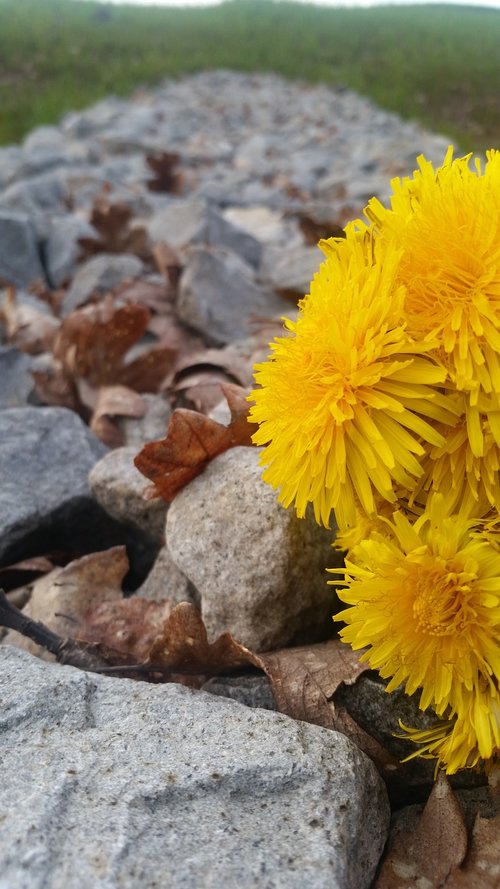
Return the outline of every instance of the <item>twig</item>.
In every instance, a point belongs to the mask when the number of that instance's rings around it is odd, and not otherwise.
[[[114,674],[122,669],[124,675],[133,676],[134,672],[143,679],[142,671],[137,670],[137,665],[132,665],[129,659],[116,650],[71,639],[62,637],[52,631],[42,623],[34,620],[25,615],[9,601],[4,591],[0,588],[0,625],[18,632],[27,637],[53,654],[61,664],[69,665],[92,672],[105,672],[110,669]]]

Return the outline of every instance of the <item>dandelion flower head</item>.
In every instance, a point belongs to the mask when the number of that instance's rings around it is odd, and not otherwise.
[[[397,280],[406,287],[405,310],[410,331],[416,338],[429,336],[438,340],[452,380],[459,389],[470,392],[473,400],[481,393],[500,393],[500,152],[492,150],[486,153],[487,160],[483,171],[479,160],[471,167],[470,156],[454,159],[451,147],[441,167],[437,170],[421,156],[418,160],[419,168],[412,178],[396,179],[391,183],[394,191],[389,210],[376,199],[369,201],[365,214],[383,241],[396,243],[403,250]]]
[[[432,447],[423,460],[424,474],[418,483],[413,496],[417,502],[425,501],[430,492],[435,491],[443,493],[449,511],[459,511],[465,515],[484,515],[490,508],[500,512],[500,411],[491,409],[491,399],[481,398],[483,411],[468,403],[468,398],[464,398],[464,409],[453,428],[437,425],[437,429],[445,436],[445,445]]]
[[[340,527],[356,525],[358,507],[369,516],[377,513],[377,499],[396,501],[395,486],[410,490],[422,471],[420,461],[429,445],[442,446],[445,438],[433,427],[432,421],[455,422],[446,397],[439,390],[446,373],[442,367],[428,358],[429,343],[414,344],[401,321],[406,289],[395,282],[401,252],[389,246],[380,259],[370,231],[361,235],[348,226],[346,239],[339,239],[312,281],[310,293],[301,302],[298,320],[285,322],[289,333],[272,344],[273,353],[267,361],[257,366],[250,419],[260,425],[253,442],[266,446],[262,455],[265,480],[280,490],[280,500],[286,507],[294,501],[299,515],[304,515],[308,501],[313,503],[317,521],[327,525],[333,508]]]
[[[436,759],[439,766],[449,774],[453,774],[464,768],[473,768],[483,763],[488,763],[494,758],[498,759],[500,752],[500,695],[497,681],[483,679],[473,691],[465,690],[460,711],[439,722],[431,728],[422,730],[409,728],[401,724],[405,732],[404,736],[419,746],[417,752],[409,757],[418,756]]]
[[[480,521],[447,514],[443,497],[434,494],[423,513],[413,521],[399,511],[386,523],[387,532],[376,530],[352,549],[346,558],[345,579],[346,588],[337,590],[339,597],[350,606],[335,618],[347,624],[340,632],[341,638],[355,649],[368,647],[362,658],[384,678],[391,679],[386,690],[391,691],[402,683],[409,695],[421,689],[420,708],[432,706],[440,716],[448,707],[463,713],[467,695],[479,693],[484,683],[496,683],[500,674],[500,531],[494,529],[485,534]],[[343,569],[332,569],[332,573],[342,573]]]

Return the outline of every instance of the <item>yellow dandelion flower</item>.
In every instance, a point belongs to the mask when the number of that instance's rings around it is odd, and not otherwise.
[[[437,759],[437,764],[449,774],[453,774],[463,768],[473,768],[500,755],[500,696],[497,684],[492,681],[482,680],[479,688],[464,693],[461,710],[427,730],[419,730],[410,728],[401,724],[405,737],[417,744],[419,749],[407,759],[417,756]]]
[[[362,658],[384,678],[391,678],[386,690],[391,691],[402,683],[409,695],[421,688],[420,708],[432,706],[441,714],[448,705],[461,712],[466,694],[478,692],[483,681],[500,676],[500,533],[496,535],[497,542],[493,544],[477,521],[447,514],[442,497],[434,495],[423,514],[413,522],[398,511],[391,520],[386,520],[386,532],[375,531],[351,550],[346,560],[345,581],[347,588],[338,590],[339,597],[351,606],[335,617],[348,625],[340,631],[340,636],[355,649],[368,647]],[[332,573],[341,573],[343,569],[332,569]]]
[[[405,309],[409,330],[416,338],[429,336],[438,340],[452,379],[458,388],[478,395],[480,391],[500,393],[500,151],[486,152],[487,160],[483,171],[479,160],[470,168],[470,156],[454,159],[451,147],[441,167],[437,170],[423,157],[418,158],[419,168],[412,178],[396,179],[391,184],[394,192],[389,210],[376,199],[372,199],[364,212],[382,242],[393,242],[402,250],[398,281],[406,287]]]
[[[418,503],[432,491],[437,491],[444,495],[448,512],[460,512],[465,515],[484,515],[487,510],[493,508],[500,512],[500,409],[493,410],[490,397],[487,404],[482,398],[482,411],[476,406],[471,406],[467,397],[461,396],[464,400],[464,411],[453,428],[436,425],[445,437],[445,444],[439,447],[432,447],[423,460],[424,474],[419,481],[414,492],[414,498]]]
[[[251,394],[250,419],[260,425],[253,442],[266,446],[260,462],[267,467],[262,477],[280,491],[280,500],[286,507],[294,501],[299,515],[303,517],[308,501],[313,503],[317,521],[328,525],[331,510],[335,510],[338,523],[345,528],[356,523],[357,503],[366,514],[375,515],[377,497],[394,503],[396,485],[410,491],[422,471],[420,461],[428,445],[442,446],[445,440],[429,421],[455,422],[451,400],[438,389],[447,372],[425,356],[431,345],[413,343],[401,321],[405,289],[394,285],[400,254],[389,246],[378,259],[371,234],[360,236],[351,230],[322,264],[311,285],[311,292],[301,302],[297,322],[285,322],[290,335],[276,339],[271,345],[273,353],[266,362],[256,366],[255,379],[258,387]]]
[[[376,497],[376,504],[377,510],[376,515],[369,516],[360,509],[356,509],[356,523],[347,527],[339,526],[335,536],[335,540],[333,545],[336,550],[347,552],[351,550],[374,532],[378,531],[382,533],[386,533],[387,527],[386,520],[392,516],[395,508],[394,504]],[[403,498],[397,497],[398,507],[403,509]]]

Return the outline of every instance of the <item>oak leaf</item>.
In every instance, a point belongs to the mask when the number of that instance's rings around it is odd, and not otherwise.
[[[144,492],[147,499],[161,497],[168,502],[172,501],[182,488],[200,473],[212,459],[233,446],[252,444],[251,436],[256,430],[256,425],[248,422],[248,404],[246,400],[246,390],[231,384],[222,384],[221,387],[227,399],[231,414],[231,423],[225,426],[197,412],[180,408],[175,410],[170,418],[166,438],[146,444],[135,459],[135,466],[154,484]]]

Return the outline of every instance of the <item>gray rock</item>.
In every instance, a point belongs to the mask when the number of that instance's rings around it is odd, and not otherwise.
[[[252,708],[260,708],[268,710],[277,710],[276,705],[267,676],[257,675],[249,676],[218,676],[212,678],[202,685],[202,690],[219,696],[226,697]]]
[[[37,230],[42,231],[44,224],[44,218],[47,213],[63,212],[67,209],[66,205],[71,196],[68,187],[68,172],[63,168],[57,167],[35,175],[20,179],[9,186],[2,194],[2,203],[14,210],[26,213],[37,218]]]
[[[385,788],[372,763],[342,735],[262,710],[251,710],[233,702],[171,684],[154,685],[104,677],[45,663],[6,645],[0,648],[1,731],[3,744],[0,804],[4,828],[0,840],[1,885],[18,889],[67,889],[106,889],[161,886],[167,889],[238,887],[242,889],[369,889],[387,835],[389,814]]]
[[[303,242],[296,220],[285,219],[283,213],[264,205],[258,206],[243,207],[231,206],[222,213],[225,219],[260,240],[263,245],[277,245],[291,247],[301,246]]]
[[[0,207],[0,281],[20,287],[27,286],[37,280],[45,281],[44,271],[40,259],[35,228],[29,216],[15,211]]]
[[[256,284],[248,268],[237,255],[221,249],[191,248],[188,260],[181,277],[177,307],[179,317],[190,326],[201,333],[208,341],[218,345],[223,345],[246,336],[251,332],[252,316],[268,317],[282,314],[287,305],[279,298]]]
[[[34,382],[30,371],[33,362],[32,358],[13,346],[0,346],[0,409],[25,406],[28,402],[34,388]]]
[[[73,163],[77,164],[87,160],[89,152],[87,146],[81,142],[69,142],[58,127],[44,126],[31,131],[23,142],[23,171],[30,176],[55,167]]]
[[[92,468],[89,475],[89,483],[94,496],[108,514],[120,521],[131,524],[140,529],[158,543],[163,542],[167,503],[160,499],[146,501],[143,497],[143,493],[148,484],[146,479],[135,466],[133,461],[138,451],[133,447],[121,447],[113,450],[103,456]]]
[[[158,112],[152,105],[133,103],[123,104],[120,114],[112,124],[102,129],[98,135],[99,142],[107,148],[119,153],[141,149],[143,152],[165,147],[163,143],[160,147],[156,133]]]
[[[207,246],[224,247],[241,257],[252,266],[257,267],[260,261],[262,249],[260,241],[247,232],[233,224],[204,202],[199,200],[174,201],[163,210],[154,215],[148,225],[149,234],[153,242],[166,242],[174,248],[181,248],[194,244]]]
[[[19,407],[0,411],[0,564],[4,565],[37,551],[37,546],[50,539],[62,545],[63,540],[71,540],[72,533],[82,532],[85,510],[89,510],[89,522],[92,522],[92,502],[87,480],[90,469],[106,450],[87,428],[76,414],[64,408]],[[77,541],[73,540],[71,545],[75,547]]]
[[[179,569],[173,561],[166,545],[160,549],[156,560],[144,583],[137,589],[136,594],[151,601],[161,602],[166,599],[170,599],[176,604],[183,601],[192,602],[199,605],[196,592],[185,575]]]
[[[310,285],[314,275],[325,257],[318,247],[300,246],[299,247],[285,248],[270,247],[264,250],[263,262],[259,275],[264,279],[266,284],[270,285],[276,290],[291,294],[296,294],[301,297],[310,291]]]
[[[200,595],[202,615],[211,640],[227,629],[242,643],[253,650],[261,651],[325,637],[331,634],[331,619],[336,601],[332,587],[327,585],[326,566],[331,567],[336,555],[331,548],[334,532],[318,527],[312,516],[300,521],[293,510],[285,510],[277,501],[276,493],[262,481],[258,448],[236,447],[219,456],[175,498],[168,511],[166,531],[167,545],[174,561],[195,587]]]
[[[45,262],[48,278],[51,286],[57,288],[72,277],[75,271],[78,257],[82,252],[78,240],[85,237],[97,237],[97,231],[85,220],[78,216],[69,214],[65,216],[56,217],[51,220],[48,236],[44,248]]]
[[[16,178],[21,168],[23,160],[23,154],[22,150],[19,146],[9,145],[0,147],[0,189],[4,188]]]
[[[140,276],[144,268],[143,263],[136,256],[128,254],[100,254],[84,262],[79,268],[64,298],[61,309],[62,314],[66,315],[86,302],[92,294],[103,294],[116,287],[126,279],[133,279]]]

